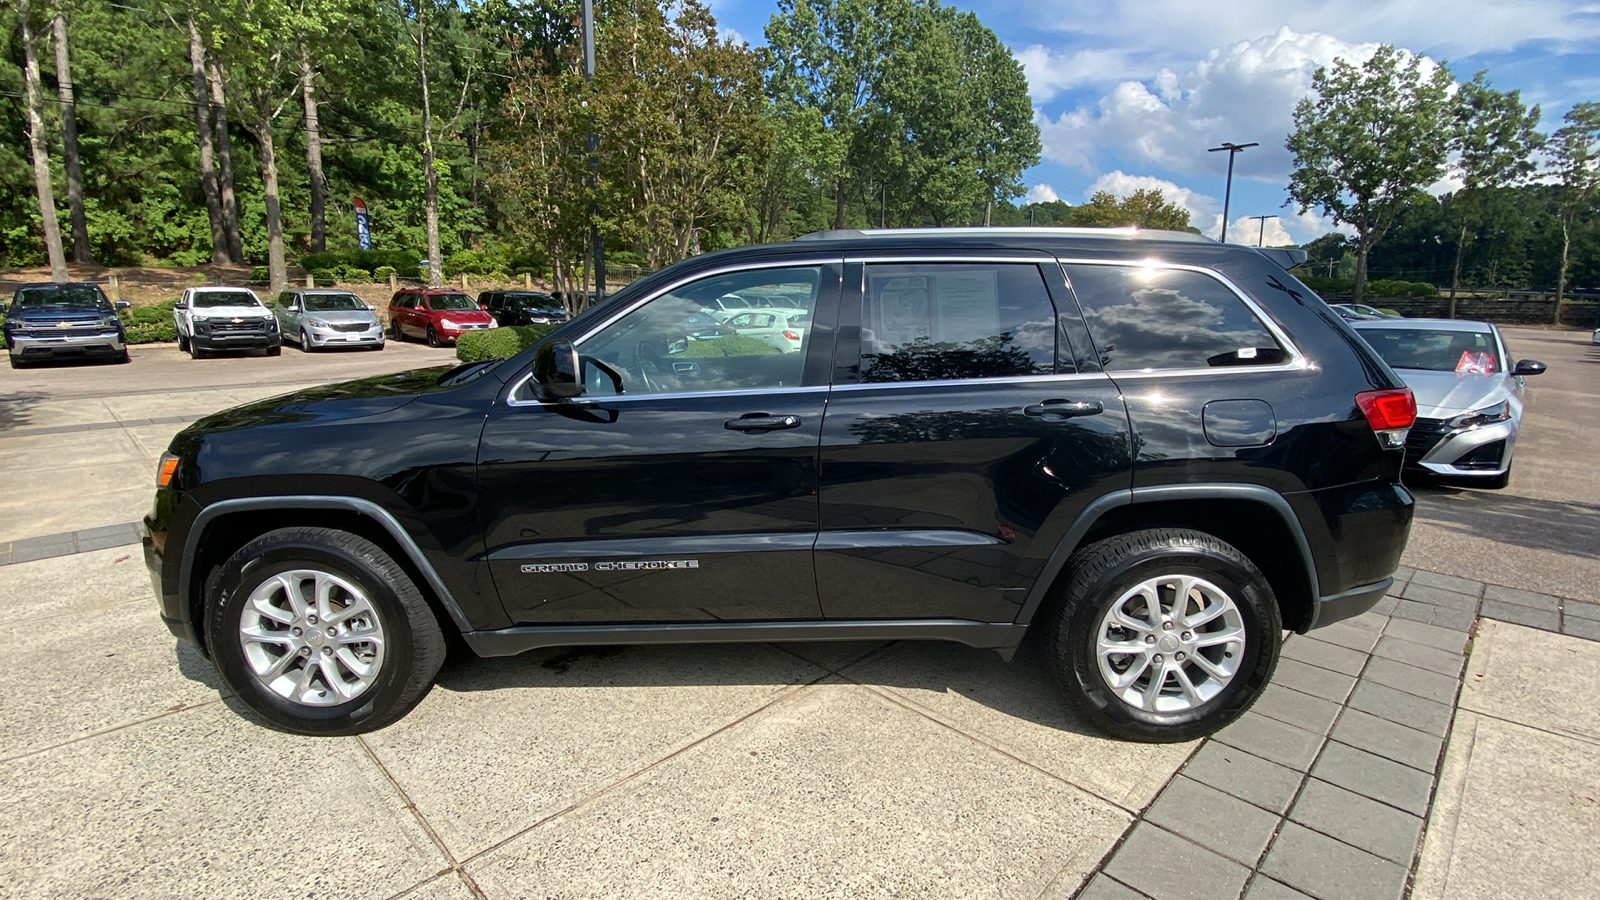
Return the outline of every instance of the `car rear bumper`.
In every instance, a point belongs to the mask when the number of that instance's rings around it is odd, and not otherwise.
[[[1321,596],[1318,600],[1311,629],[1319,628],[1360,615],[1371,609],[1379,603],[1393,585],[1394,581],[1392,576],[1379,581],[1360,586],[1332,595]]]

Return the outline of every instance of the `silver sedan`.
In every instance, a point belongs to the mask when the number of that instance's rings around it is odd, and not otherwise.
[[[1489,488],[1504,488],[1510,481],[1513,452],[1522,417],[1524,377],[1541,374],[1546,368],[1542,362],[1524,359],[1508,366],[1508,355],[1501,332],[1491,323],[1454,320],[1386,319],[1350,323],[1414,392],[1418,415],[1407,436],[1405,465]]]

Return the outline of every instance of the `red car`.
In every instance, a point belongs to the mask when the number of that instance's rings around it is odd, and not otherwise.
[[[391,333],[394,339],[402,341],[412,337],[426,339],[429,345],[436,347],[454,343],[463,332],[497,328],[495,319],[466,294],[459,291],[446,289],[419,289],[396,292],[390,302]]]

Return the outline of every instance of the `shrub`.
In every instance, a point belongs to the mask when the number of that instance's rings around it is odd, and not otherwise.
[[[386,265],[376,267],[373,271],[374,280],[387,282],[392,274],[393,275],[397,274],[395,267]]]
[[[688,341],[684,352],[676,356],[691,358],[699,358],[760,355],[780,353],[780,350],[758,339],[742,335],[730,335],[709,340],[699,341]]]
[[[484,331],[474,331],[461,334],[457,341],[456,354],[460,362],[474,362],[498,358],[508,358],[533,345],[556,329],[556,325],[532,325],[528,326],[505,327]]]
[[[248,284],[270,284],[270,269],[266,266],[256,266],[251,269]]]
[[[336,272],[330,269],[315,269],[309,273],[312,277],[316,287],[331,287],[336,285],[338,281],[338,276]]]
[[[346,267],[343,271],[343,277],[346,282],[353,283],[368,283],[373,281],[373,274],[365,269],[350,267]]]
[[[403,278],[418,278],[420,271],[418,261],[420,254],[410,251],[388,250],[353,250],[349,251],[328,251],[309,254],[300,260],[300,265],[309,271],[326,270],[338,271],[346,267],[375,271],[381,267],[391,268]]]
[[[169,328],[172,324],[172,312],[178,298],[173,298],[161,303],[149,306],[131,307],[120,311],[120,315],[126,326],[144,326],[165,323]],[[167,340],[173,340],[175,337],[168,337]]]
[[[170,319],[163,321],[125,325],[126,343],[131,344],[143,344],[161,342],[171,342],[176,340],[176,333],[174,323]]]

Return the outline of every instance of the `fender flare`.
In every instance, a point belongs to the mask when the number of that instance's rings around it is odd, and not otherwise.
[[[422,575],[461,632],[473,630],[471,624],[450,591],[412,538],[389,511],[373,501],[351,497],[315,495],[288,495],[281,496],[239,498],[217,501],[202,508],[189,527],[185,540],[178,575],[178,588],[182,612],[186,619],[192,619],[193,567],[201,538],[212,520],[222,515],[240,512],[287,509],[332,509],[353,512],[383,527]],[[186,626],[197,632],[200,624],[187,620]]]
[[[1284,495],[1265,486],[1218,483],[1197,483],[1142,487],[1112,492],[1092,502],[1078,515],[1046,561],[1015,622],[1025,626],[1031,622],[1067,561],[1080,546],[1083,538],[1098,520],[1114,508],[1150,502],[1208,499],[1241,500],[1259,503],[1274,511],[1292,536],[1300,554],[1315,615],[1320,594],[1318,575],[1309,544],[1300,522]]]

